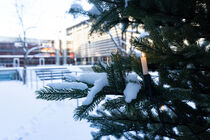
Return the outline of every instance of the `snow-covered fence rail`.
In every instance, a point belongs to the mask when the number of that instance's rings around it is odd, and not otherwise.
[[[69,71],[64,71],[58,72],[54,72],[50,71],[52,72],[44,71],[42,72],[36,72],[36,74],[39,78],[41,81],[46,80],[55,80],[59,79],[63,80],[66,74],[72,73]]]
[[[73,66],[69,65],[71,66],[44,66],[28,67],[27,70],[27,76],[28,74],[27,81],[27,86],[30,86],[32,89],[37,90],[42,87],[48,85],[46,84],[60,82],[69,81],[69,79],[68,77],[73,75],[76,76],[77,76],[83,73],[92,72],[91,66]],[[22,69],[19,69],[20,73],[22,73]]]
[[[68,69],[64,68],[48,68],[44,69],[37,69],[35,70],[36,78],[36,82],[38,86],[38,81],[42,81],[43,82],[43,86],[45,85],[45,81],[49,81],[53,82],[53,80],[62,80],[63,82],[65,75],[66,77],[66,75],[71,73]]]

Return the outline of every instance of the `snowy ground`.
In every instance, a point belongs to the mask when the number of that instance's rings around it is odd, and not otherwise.
[[[30,86],[23,86],[22,82],[14,81],[0,81],[0,113],[1,111],[0,118],[0,140],[88,140],[92,139],[91,133],[91,129],[88,123],[84,121],[75,121],[73,118],[73,111],[76,106],[76,101],[71,101],[67,100],[63,101],[52,102],[41,100],[37,100],[35,97],[35,88],[31,88]]]
[[[65,82],[61,80],[56,80],[40,81],[35,72],[36,69],[42,68],[43,67],[27,67],[27,84],[23,85],[21,81],[0,81],[0,136],[0,140],[88,140],[92,139],[91,131],[98,131],[94,129],[89,127],[90,124],[85,121],[75,121],[73,118],[74,110],[77,106],[77,103],[82,104],[83,101],[80,99],[78,103],[77,100],[51,101],[40,100],[36,99],[35,91],[50,83]],[[73,72],[72,74],[78,76],[82,74],[91,72],[90,66],[69,66],[68,69]],[[114,137],[110,136],[108,137],[104,137],[103,140],[108,139],[112,140],[116,140]],[[18,68],[18,71],[22,72],[22,68]],[[46,66],[44,68],[52,68]],[[53,68],[57,68],[54,65]],[[90,80],[88,77],[86,80]]]

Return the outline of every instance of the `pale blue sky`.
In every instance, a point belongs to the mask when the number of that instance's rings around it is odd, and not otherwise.
[[[65,13],[70,7],[73,0],[17,0],[19,2],[22,1],[24,5],[23,10],[23,18],[26,29],[28,27],[35,26],[36,28],[31,29],[27,31],[27,36],[35,38],[52,39],[56,38],[58,31],[70,26],[81,20],[82,19],[78,19],[76,20],[70,15]],[[21,31],[16,11],[15,4],[15,0],[0,0],[0,36],[11,36],[15,37],[22,32]],[[87,5],[87,3],[83,2],[83,5]]]

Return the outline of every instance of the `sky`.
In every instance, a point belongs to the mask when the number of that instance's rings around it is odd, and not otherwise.
[[[23,4],[18,9],[21,11],[22,8],[22,13],[23,21],[25,29],[29,28],[31,28],[26,31],[26,36],[30,38],[47,39],[54,39],[59,36],[59,31],[71,26],[79,22],[85,18],[83,17],[76,19],[74,19],[72,15],[65,13],[70,9],[71,5],[75,0],[0,0],[0,36],[15,37],[17,37],[22,34],[22,30],[19,21],[16,10],[17,9],[15,5],[16,1],[19,5]],[[87,8],[91,6],[87,4],[86,0],[76,0],[82,3],[83,7]]]

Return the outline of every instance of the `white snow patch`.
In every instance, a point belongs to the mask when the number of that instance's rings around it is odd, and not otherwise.
[[[134,99],[136,99],[138,93],[141,88],[142,87],[138,84],[134,83],[128,83],[126,86],[125,90],[123,92],[125,96],[125,100],[128,104],[129,103]]]
[[[172,86],[165,84],[162,86],[165,88],[170,88]]]
[[[191,63],[192,64],[189,64],[185,67],[188,69],[195,69],[195,66]]]
[[[159,73],[155,71],[156,72],[149,72],[149,74],[150,74],[152,79],[157,86],[159,82]]]
[[[92,103],[93,100],[96,94],[100,92],[104,87],[109,85],[108,82],[107,76],[106,73],[95,73],[94,75],[88,75],[91,76],[93,77],[91,77],[89,77],[90,79],[91,80],[86,79],[82,79],[88,81],[89,83],[93,83],[94,81],[94,86],[92,87],[88,93],[87,97],[86,98],[83,102],[83,105],[90,105],[88,104]],[[94,78],[93,76],[96,76]],[[87,77],[85,77],[87,78],[89,78]]]
[[[158,116],[158,113],[155,108],[152,108],[151,111],[153,115]]]
[[[176,132],[174,133],[178,135],[179,133],[178,129],[175,127],[174,126],[173,131]]]
[[[134,99],[136,99],[138,93],[141,88],[141,87],[139,83],[140,80],[138,74],[137,74],[134,72],[130,73],[128,73],[126,77],[126,81],[128,82],[126,86],[126,87],[123,92],[125,96],[125,100],[128,104],[129,103]]]
[[[139,81],[138,76],[139,78],[138,74],[137,74],[134,72],[130,73],[128,73],[126,77],[126,80],[129,81],[138,82]]]
[[[77,80],[77,76],[74,74],[70,74],[66,76],[65,75],[65,79],[71,82],[73,82]]]
[[[64,89],[68,90],[73,89],[77,89],[84,90],[88,88],[89,87],[85,84],[80,82],[65,82],[61,83],[50,83],[46,85],[55,89]]]
[[[94,15],[99,15],[101,12],[96,8],[98,7],[94,6],[88,11],[89,14]]]
[[[128,0],[124,0],[125,4],[124,6],[125,8],[128,7]]]
[[[189,102],[189,101],[186,103],[194,109],[196,109],[196,106],[194,102]]]
[[[71,65],[66,67],[69,71],[74,72],[82,72],[82,70],[83,69],[79,68],[84,66],[76,65]],[[89,65],[89,67],[90,67],[90,66]]]
[[[71,9],[82,10],[83,10],[83,8],[81,4],[75,3],[71,5]]]
[[[133,51],[134,55],[138,58],[141,57],[141,51],[134,49]]]
[[[78,76],[77,79],[79,81],[85,82],[89,84],[93,84],[98,80],[105,76],[107,74],[103,73],[97,73],[93,72],[91,73],[84,73]]]
[[[0,97],[0,104],[1,102],[0,108],[1,112],[0,119],[0,140],[61,140],[80,140],[86,139],[88,140],[92,138],[91,133],[92,129],[86,121],[79,121],[75,122],[73,118],[73,112],[76,106],[76,102],[65,100],[57,102],[53,101],[38,100],[35,98],[35,94],[32,89],[28,88],[27,86],[23,86],[22,82],[12,81],[4,81],[0,83],[0,90],[1,88]]]
[[[140,34],[138,38],[138,39],[141,43],[141,39],[150,35],[149,34],[148,32],[140,32]]]

